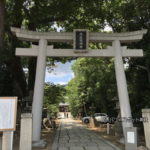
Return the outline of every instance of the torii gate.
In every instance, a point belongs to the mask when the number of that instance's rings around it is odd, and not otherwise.
[[[142,39],[143,35],[146,34],[147,30],[143,30],[139,31],[123,33],[102,33],[86,32],[87,41],[94,42],[108,43],[112,43],[112,46],[107,47],[107,49],[96,49],[87,51],[87,49],[81,53],[77,53],[77,50],[73,49],[54,49],[53,46],[48,46],[48,42],[68,42],[72,43],[73,41],[82,41],[83,36],[78,40],[75,37],[75,32],[47,32],[49,33],[41,32],[29,31],[16,28],[11,28],[11,31],[21,40],[35,42],[39,42],[39,46],[32,46],[32,48],[16,48],[16,56],[33,56],[37,57],[36,77],[35,82],[33,101],[32,111],[33,115],[33,140],[40,144],[41,128],[41,124],[42,110],[43,102],[44,82],[46,63],[46,56],[55,57],[115,57],[115,67],[117,86],[120,105],[121,115],[122,118],[132,118],[127,86],[122,57],[143,57],[143,50],[139,49],[129,49],[125,46],[121,46],[121,43],[127,43],[136,42]],[[124,132],[126,127],[133,127],[133,123],[130,121],[123,121],[122,124]],[[83,43],[80,43],[81,48]],[[84,31],[83,29],[78,31]]]

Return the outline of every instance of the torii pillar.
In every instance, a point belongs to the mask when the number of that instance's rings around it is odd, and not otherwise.
[[[33,102],[32,106],[33,122],[33,137],[32,139],[34,143],[32,143],[36,146],[42,146],[44,147],[46,143],[42,140],[42,141],[40,140],[41,134],[41,128],[42,112],[43,106],[44,88],[45,73],[46,63],[46,56],[47,44],[47,40],[42,38],[42,39],[39,40],[39,45],[37,61],[36,67],[36,71],[35,84],[34,89]]]
[[[147,30],[143,30],[139,31],[123,33],[95,33],[93,32],[89,33],[89,42],[113,43],[111,47],[110,46],[106,49],[100,49],[87,51],[84,53],[77,53],[72,49],[55,49],[51,46],[47,46],[47,41],[54,42],[68,42],[72,43],[74,39],[74,34],[71,32],[64,32],[60,33],[54,32],[46,33],[30,31],[23,30],[15,28],[11,28],[12,32],[15,33],[18,38],[22,40],[34,42],[39,42],[39,46],[34,46],[31,48],[16,48],[16,56],[33,56],[38,57],[37,62],[36,76],[34,92],[33,101],[32,114],[33,112],[33,141],[40,145],[45,143],[40,140],[41,132],[41,126],[42,110],[43,102],[44,82],[45,72],[46,60],[46,56],[55,57],[115,57],[115,67],[117,86],[121,113],[121,117],[125,119],[122,123],[124,134],[125,136],[125,128],[134,126],[130,119],[132,118],[130,105],[128,93],[127,86],[122,57],[142,57],[144,52],[140,49],[128,49],[124,45],[122,48],[121,43],[128,43],[135,42],[141,40],[144,34],[146,34]]]
[[[113,49],[115,52],[115,69],[117,85],[119,101],[120,103],[120,108],[122,120],[122,123],[123,133],[125,137],[125,129],[128,127],[133,127],[132,118],[130,103],[129,98],[127,87],[126,78],[124,70],[124,66],[123,62],[122,57],[121,45],[119,40],[115,40],[114,42],[113,40]],[[143,56],[143,54],[140,55]],[[129,119],[131,120],[128,120]]]

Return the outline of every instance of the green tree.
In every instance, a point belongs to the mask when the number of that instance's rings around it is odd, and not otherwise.
[[[52,83],[46,83],[44,91],[44,108],[46,108],[47,109],[49,113],[53,113],[53,114],[59,111],[59,107],[58,107],[60,102],[64,102],[65,96],[66,91],[64,86],[60,85],[55,85]]]
[[[99,112],[105,112],[111,115],[113,115],[117,112],[114,111],[115,105],[113,101],[112,100],[116,95],[116,85],[114,71],[113,61],[110,59],[104,59],[86,58],[82,58],[77,60],[73,66],[73,70],[75,75],[75,78],[69,83],[67,88],[69,93],[68,95],[72,108],[77,106],[81,108],[81,106],[85,112],[84,105],[85,105],[87,113],[89,113],[90,107],[90,106],[94,105],[96,107],[96,111]],[[75,108],[71,109],[75,110]]]

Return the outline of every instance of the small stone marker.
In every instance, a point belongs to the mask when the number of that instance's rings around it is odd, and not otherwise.
[[[144,125],[145,139],[147,148],[149,148],[150,150],[150,109],[142,109],[143,124]]]
[[[125,139],[126,137],[125,144],[125,150],[137,150],[137,131],[136,127],[128,127],[130,128],[126,128],[125,132],[126,130],[126,136]]]
[[[21,125],[20,140],[20,148],[18,149],[23,150],[31,150],[32,148],[32,114],[30,113],[25,113],[21,115]]]

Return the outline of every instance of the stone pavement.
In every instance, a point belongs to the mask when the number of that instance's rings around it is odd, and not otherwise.
[[[55,136],[54,142],[52,148],[52,150],[121,150],[112,144],[99,137],[98,134],[85,128],[84,126],[72,120],[73,121],[68,121],[64,119],[60,124],[60,125]]]

